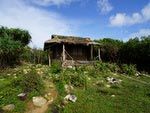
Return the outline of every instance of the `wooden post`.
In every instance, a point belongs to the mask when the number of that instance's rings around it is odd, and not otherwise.
[[[101,60],[100,49],[99,47],[98,49],[98,57],[101,62]]]
[[[49,48],[48,52],[49,64],[50,67],[51,65],[51,59],[50,52],[51,52]]]
[[[91,60],[93,60],[93,45],[91,45]]]
[[[63,63],[66,59],[65,52],[65,45],[63,43],[63,55],[62,53],[63,57]]]

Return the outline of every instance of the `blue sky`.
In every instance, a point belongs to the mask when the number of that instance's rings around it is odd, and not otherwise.
[[[118,39],[126,41],[130,38],[138,36],[138,37],[150,35],[150,0],[0,0],[0,25],[10,27],[17,27],[28,30],[32,37],[32,41],[31,46],[41,47],[42,49],[44,41],[48,40],[52,34],[69,35],[79,36],[84,37],[90,37],[93,39],[97,39],[109,37],[111,38]]]

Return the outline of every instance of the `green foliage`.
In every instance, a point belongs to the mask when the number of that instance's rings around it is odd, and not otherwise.
[[[24,113],[24,112],[26,109],[27,102],[32,99],[33,96],[37,96],[42,95],[45,93],[45,87],[44,80],[42,76],[39,72],[44,71],[42,70],[47,71],[48,66],[46,67],[47,66],[35,65],[27,64],[22,66],[18,66],[15,68],[8,68],[2,71],[0,69],[0,104],[0,108],[4,106],[9,104],[13,104],[15,105],[15,109],[11,112],[14,113]],[[27,98],[25,101],[21,101],[18,97],[17,95],[24,92],[27,93]],[[46,77],[46,75],[44,72],[43,75],[44,73]]]
[[[58,81],[54,84],[56,84],[56,86],[58,93],[64,96],[65,92],[65,90],[64,85],[65,85],[64,81]]]
[[[52,62],[51,69],[51,73],[57,74],[61,72],[62,69],[61,62],[56,60]]]
[[[27,43],[28,45],[31,39],[31,37],[28,31],[17,28],[10,28],[10,29],[6,27],[1,27],[0,30],[0,37],[5,37],[6,35],[12,38],[12,40],[16,41],[20,41],[23,46],[27,45]]]
[[[72,84],[73,86],[80,87],[85,87],[86,83],[86,78],[87,80],[85,73],[84,75],[84,70],[83,72],[82,68],[77,68],[77,70],[70,69],[66,69],[63,73],[62,75],[64,80],[67,84]]]
[[[91,79],[91,82],[88,82],[88,86],[86,90],[84,90],[80,88],[76,88],[76,89],[74,93],[77,97],[77,101],[74,103],[68,103],[63,109],[63,111],[59,111],[57,112],[64,113],[109,113],[136,113],[140,111],[142,112],[140,113],[148,113],[149,111],[149,106],[150,102],[149,100],[149,96],[146,96],[149,91],[150,93],[149,85],[138,82],[131,79],[132,80],[125,78],[125,77],[118,74],[116,75],[111,75],[111,73],[106,73],[104,72],[100,74],[101,78]],[[110,83],[111,87],[106,87],[107,81],[105,81],[105,78],[104,74],[107,74],[107,76],[118,77],[120,78],[117,78],[122,80],[122,81],[119,85],[115,84],[111,84]],[[96,82],[102,80],[102,79],[103,77],[104,81],[99,84],[95,85]],[[139,80],[141,78],[135,78]],[[60,105],[58,102],[57,105]],[[147,79],[149,79],[150,80],[148,76]],[[86,71],[88,70],[83,70]],[[99,74],[98,72],[97,75]]]
[[[20,42],[12,40],[11,38],[6,36],[7,37],[0,37],[0,67],[12,66],[18,62],[19,62],[19,59],[22,52],[23,48]]]
[[[121,64],[135,64],[138,70],[142,71],[146,71],[150,73],[150,40],[150,36],[144,36],[140,38],[135,37],[137,38],[130,39],[126,42],[123,42],[121,41],[108,38],[101,39],[96,41],[102,44],[101,49],[101,55],[102,61],[109,62],[113,62]]]
[[[31,39],[30,33],[29,35],[28,31],[23,30],[19,29],[10,29],[3,27],[1,27],[0,30],[0,68],[3,68],[8,66],[12,66],[18,63],[19,63],[21,54],[23,53],[23,47],[29,43]]]
[[[21,57],[23,61],[32,63],[37,64],[48,64],[48,57],[47,52],[42,50],[43,49],[33,48],[33,49],[27,46],[24,48],[23,55],[22,53]]]
[[[53,74],[53,80],[55,83],[59,83],[59,86],[62,86],[62,84],[66,85],[64,84],[70,84],[76,87],[86,87],[87,77],[84,73],[81,68],[76,69],[78,70],[70,69],[66,69],[62,71],[60,71],[62,72],[58,74],[57,72],[57,74]],[[63,90],[63,87],[62,88]]]
[[[24,91],[25,92],[31,92],[35,90],[39,92],[40,93],[44,91],[44,84],[41,78],[35,71],[36,70],[33,70],[23,76],[22,80],[21,80],[20,84],[22,87]]]
[[[98,62],[94,65],[96,69],[102,72],[119,72],[120,70],[119,66],[115,63],[108,63]]]
[[[134,65],[131,65],[123,64],[121,68],[122,68],[122,72],[128,75],[135,75],[137,71]]]
[[[118,53],[120,48],[123,44],[123,42],[121,41],[109,38],[103,38],[105,39],[98,40],[96,41],[102,44],[101,49],[101,57],[103,61],[118,62]]]

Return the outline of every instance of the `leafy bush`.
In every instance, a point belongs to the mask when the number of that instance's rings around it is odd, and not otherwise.
[[[62,71],[60,72],[62,73],[57,74],[53,74],[52,78],[53,76],[53,81],[56,83],[60,82],[64,84],[70,84],[76,87],[84,87],[86,85],[86,81],[87,77],[84,73],[79,67],[77,70],[71,69],[65,69]]]
[[[44,88],[44,84],[41,78],[36,72],[37,71],[33,70],[23,76],[23,78],[21,82],[21,84],[23,88],[24,91],[26,92],[30,92],[34,90],[35,90],[41,93],[42,91],[43,93]]]
[[[0,37],[0,67],[13,66],[13,65],[18,63],[19,61],[20,56],[22,52],[23,48],[20,42],[19,41],[15,41],[11,39],[12,38],[5,36],[7,37]]]
[[[33,48],[33,49],[27,46],[24,48],[24,49],[23,53],[21,57],[23,61],[32,63],[37,64],[48,64],[48,57],[47,52],[42,50],[43,49]]]
[[[9,29],[4,27],[1,27],[0,30],[0,67],[5,68],[3,67],[12,66],[19,63],[20,61],[20,57],[23,52],[23,47],[29,43],[31,39],[31,37],[29,33],[27,33],[29,32],[24,30],[18,29],[11,29],[13,28]]]
[[[122,68],[122,72],[129,75],[135,75],[137,71],[135,67],[135,65],[130,65],[124,64],[120,67]]]
[[[64,80],[67,84],[72,84],[74,86],[78,87],[82,87],[86,85],[85,82],[86,84],[86,78],[87,80],[85,73],[84,75],[84,71],[82,71],[82,68],[78,68],[77,70],[70,69],[66,69],[63,73],[62,76]]]
[[[108,63],[98,62],[94,65],[95,67],[95,69],[97,69],[102,72],[118,72],[120,69],[118,65],[114,63]]]
[[[60,62],[56,60],[52,62],[51,69],[51,73],[57,74],[61,72],[62,68],[61,69],[62,65],[61,67],[61,62]]]

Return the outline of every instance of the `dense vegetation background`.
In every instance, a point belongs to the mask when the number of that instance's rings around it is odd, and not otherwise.
[[[106,38],[98,40],[95,40],[98,42],[102,44],[101,51],[101,56],[103,61],[108,62],[116,63],[120,65],[121,64],[132,64],[136,66],[139,71],[146,71],[150,73],[150,36],[144,36],[140,38],[137,37],[132,39],[130,39],[126,42],[121,41],[119,40],[115,40],[110,38]]]
[[[102,61],[106,62],[117,63],[118,65],[125,64],[132,64],[136,66],[139,71],[146,71],[150,73],[150,36],[144,36],[140,38],[137,37],[132,39],[130,39],[126,42],[109,38],[100,39],[94,41],[101,43],[101,55]],[[39,64],[47,64],[48,60],[47,53],[42,50],[43,49],[33,48],[33,49],[28,46],[27,46],[31,40],[31,37],[28,31],[20,29],[16,29],[12,28],[10,29],[6,27],[1,27],[0,30],[0,67],[14,66],[14,65],[19,63],[22,61]]]
[[[30,42],[31,41],[31,37],[28,31],[16,28],[10,28],[10,29],[6,27],[1,27],[0,30],[0,68],[4,68],[9,66],[13,66],[22,62],[23,61],[33,63],[46,63],[47,61],[47,56],[46,52],[45,52],[41,49],[33,48],[32,50],[31,48],[27,46]]]

